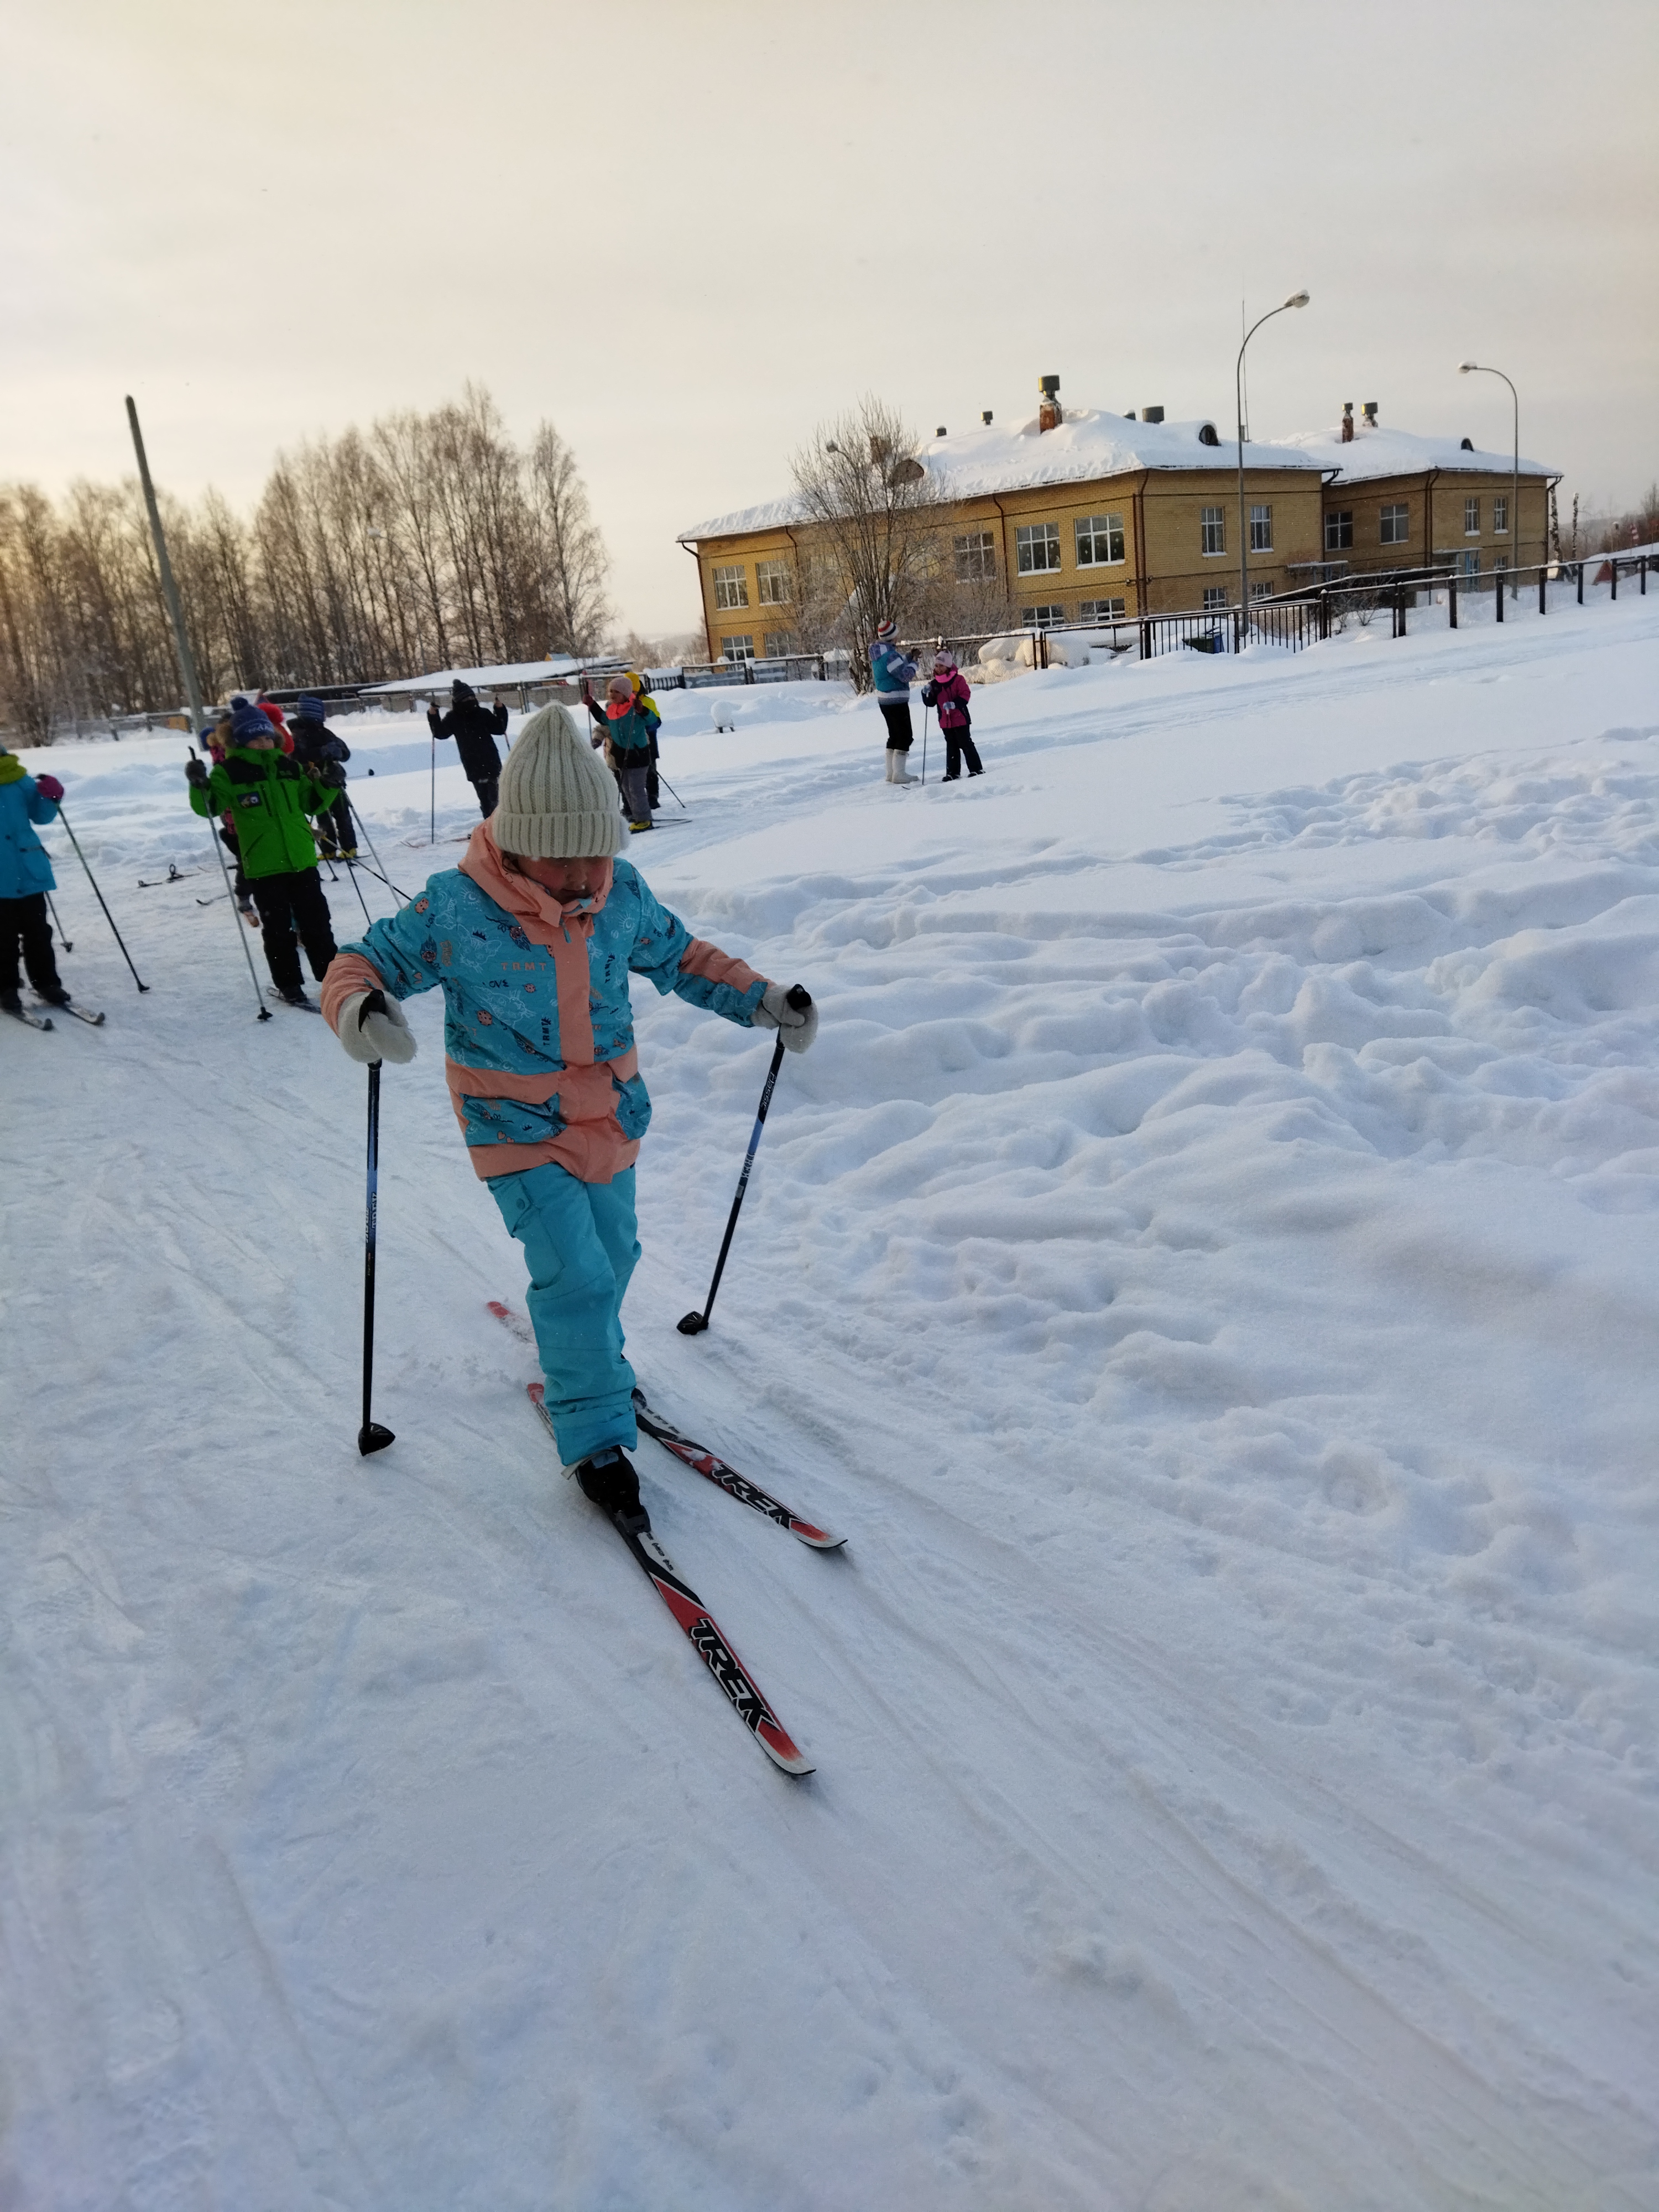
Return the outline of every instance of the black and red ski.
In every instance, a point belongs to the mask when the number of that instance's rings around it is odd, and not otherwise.
[[[780,1524],[808,1547],[826,1551],[840,1549],[848,1540],[800,1516],[708,1449],[685,1436],[648,1406],[642,1391],[637,1389],[632,1393],[638,1426],[684,1463],[742,1503]]]
[[[738,1500],[776,1522],[811,1548],[828,1551],[842,1548],[848,1540],[802,1516],[708,1448],[684,1435],[650,1407],[642,1391],[636,1388],[632,1394],[638,1426],[684,1463]],[[524,1342],[533,1345],[533,1334],[526,1319],[501,1300],[486,1301],[488,1310]]]
[[[647,1517],[617,1513],[608,1516],[742,1720],[775,1766],[793,1777],[811,1774],[814,1767],[793,1742],[697,1594],[684,1581],[651,1529]],[[544,1385],[539,1381],[526,1386],[532,1403],[550,1436],[556,1434],[544,1401]]]

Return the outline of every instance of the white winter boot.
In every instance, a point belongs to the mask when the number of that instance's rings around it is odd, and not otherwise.
[[[887,781],[900,785],[913,785],[918,780],[908,775],[904,750],[898,749],[890,749],[888,754],[889,769]]]

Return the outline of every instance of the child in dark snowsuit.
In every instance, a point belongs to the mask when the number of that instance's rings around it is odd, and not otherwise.
[[[298,701],[291,726],[294,758],[319,778],[330,762],[342,765],[351,757],[348,745],[325,725],[325,710],[320,702],[307,695]],[[356,854],[356,836],[348,799],[342,789],[330,811],[317,817],[317,833],[323,857],[331,860],[337,856],[353,860]]]
[[[454,738],[465,775],[473,785],[483,817],[488,818],[497,805],[501,760],[493,739],[506,733],[509,714],[505,702],[498,699],[492,708],[484,708],[471,686],[459,678],[452,683],[452,706],[441,718],[434,705],[428,707],[428,721],[435,738]]]
[[[33,827],[55,819],[64,788],[54,776],[31,777],[15,755],[0,747],[0,1012],[21,1013],[18,967],[19,945],[28,980],[40,998],[53,1005],[68,1006],[70,995],[63,988],[56,970],[46,894],[56,885],[51,862]]]
[[[933,679],[922,689],[923,703],[936,709],[946,748],[945,781],[959,780],[964,758],[970,777],[983,774],[982,765],[970,733],[970,688],[948,652],[935,655]]]

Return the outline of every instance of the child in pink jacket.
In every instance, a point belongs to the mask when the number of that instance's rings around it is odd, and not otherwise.
[[[970,777],[983,774],[982,764],[970,733],[970,688],[950,653],[942,652],[935,655],[933,678],[921,691],[924,705],[936,708],[946,747],[945,781],[959,780],[964,758]]]

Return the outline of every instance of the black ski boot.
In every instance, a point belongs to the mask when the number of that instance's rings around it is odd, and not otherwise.
[[[621,1449],[611,1447],[580,1462],[574,1469],[574,1477],[586,1497],[614,1517],[627,1533],[636,1533],[650,1527],[641,1501],[636,1473]]]

